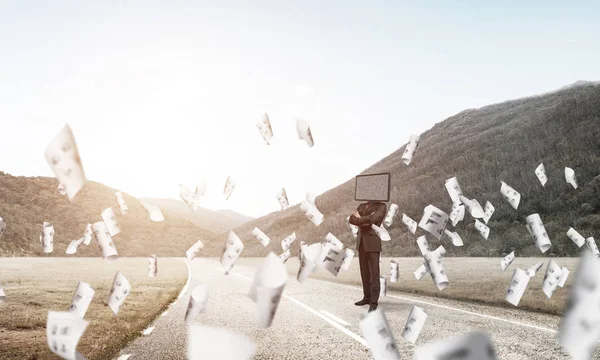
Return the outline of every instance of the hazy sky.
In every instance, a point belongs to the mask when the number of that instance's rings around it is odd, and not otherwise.
[[[461,110],[551,90],[580,79],[600,81],[600,5],[593,2],[537,1],[525,6],[522,1],[463,1],[450,6],[448,1],[295,1],[100,1],[0,1],[0,170],[16,175],[53,176],[43,156],[46,145],[65,123],[70,124],[76,136],[87,177],[139,197],[178,197],[180,182],[193,189],[198,179],[207,180],[206,208],[229,208],[255,217],[279,209],[275,194],[285,186],[292,204],[300,202],[307,191],[318,194],[345,181],[406,143],[412,133],[419,133]],[[295,116],[309,120],[316,144],[312,149],[297,138]],[[255,125],[265,111],[270,115],[275,135],[271,146],[266,146]],[[227,202],[221,192],[228,174],[239,184]]]

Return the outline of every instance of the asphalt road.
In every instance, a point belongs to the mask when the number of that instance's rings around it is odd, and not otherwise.
[[[129,360],[148,359],[186,359],[186,346],[187,336],[184,318],[191,290],[200,283],[207,283],[209,290],[209,301],[205,312],[197,316],[196,322],[207,326],[228,328],[250,337],[258,345],[254,359],[370,359],[369,353],[359,327],[359,317],[368,307],[357,307],[352,304],[362,297],[362,288],[335,283],[332,275],[332,282],[309,279],[300,285],[293,276],[289,278],[272,326],[267,329],[256,329],[257,317],[256,306],[247,296],[255,268],[235,265],[231,274],[226,275],[218,262],[210,259],[200,258],[187,263],[190,268],[189,286],[184,288],[178,300],[150,326],[155,328],[149,335],[141,335],[121,351],[121,355],[130,355]],[[568,359],[557,343],[557,330],[560,318],[556,316],[511,309],[406,294],[388,291],[388,295],[380,300],[380,307],[384,309],[403,359],[413,358],[415,348],[469,331],[486,331],[492,336],[499,359]],[[415,345],[405,341],[400,336],[412,305],[417,305],[425,309],[429,316]],[[298,262],[294,257],[288,262]]]

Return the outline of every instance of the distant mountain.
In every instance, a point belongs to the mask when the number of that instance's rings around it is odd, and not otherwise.
[[[147,212],[135,197],[122,193],[129,208],[128,214],[122,216],[113,194],[117,190],[89,180],[71,203],[57,191],[58,180],[54,178],[40,177],[15,177],[0,171],[0,215],[7,224],[6,231],[0,239],[0,256],[102,256],[94,240],[89,246],[81,245],[76,255],[66,255],[65,250],[71,241],[82,237],[87,224],[102,220],[100,214],[102,210],[112,207],[121,226],[122,232],[113,237],[119,256],[148,256],[155,253],[159,256],[185,256],[185,251],[199,239],[206,245],[202,255],[211,256],[220,255],[223,245],[214,233],[204,229],[166,210],[163,211],[165,222],[152,222]],[[52,223],[55,229],[54,244],[54,253],[44,255],[39,239],[44,221]]]
[[[218,234],[222,233],[239,226],[254,219],[230,210],[222,210],[214,211],[200,207],[195,213],[181,200],[169,199],[145,199],[161,207],[161,209],[183,219],[190,221],[198,226]]]
[[[558,91],[463,111],[437,124],[421,135],[419,147],[410,165],[406,166],[401,160],[405,145],[361,173],[391,172],[392,176],[391,203],[399,204],[400,212],[389,231],[393,241],[383,243],[383,254],[394,256],[421,256],[414,240],[425,233],[420,228],[415,235],[411,234],[401,222],[402,212],[419,222],[425,206],[431,204],[449,213],[452,203],[444,185],[446,179],[456,176],[465,195],[470,198],[476,198],[483,205],[489,200],[496,210],[489,223],[490,233],[488,240],[483,239],[474,228],[474,219],[467,214],[454,230],[450,223],[446,228],[458,232],[464,242],[464,247],[454,247],[446,236],[439,241],[427,234],[430,245],[435,248],[442,243],[447,250],[447,256],[500,256],[514,250],[517,256],[541,256],[525,226],[525,218],[532,213],[540,214],[553,245],[545,256],[566,256],[578,254],[579,250],[565,234],[572,226],[585,237],[600,235],[600,84],[580,81]],[[317,203],[326,220],[318,227],[313,226],[300,211],[298,205],[255,219],[234,230],[245,243],[244,256],[264,256],[270,251],[281,253],[280,240],[295,231],[298,239],[312,243],[320,241],[330,231],[347,245],[354,246],[354,239],[346,226],[345,219],[358,205],[354,200],[354,178],[318,196]],[[514,210],[504,199],[499,191],[503,180],[522,194],[519,210]],[[265,250],[251,234],[253,227],[258,227],[273,240]],[[564,167],[569,167],[575,170],[579,187],[575,189],[565,182]],[[533,171],[543,161],[549,179],[544,188]],[[411,133],[398,133],[398,141],[408,141]],[[296,254],[298,243],[291,247]]]

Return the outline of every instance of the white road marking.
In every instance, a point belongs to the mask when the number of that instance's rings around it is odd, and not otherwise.
[[[170,311],[166,310],[161,314],[161,318],[162,317],[166,316],[169,312]]]
[[[185,263],[188,270],[188,275],[187,280],[180,293],[177,299],[181,298],[184,295],[188,288],[190,282],[191,276],[191,269],[188,262],[187,262],[185,258],[181,260]]]
[[[320,310],[320,312],[332,319],[340,324],[344,326],[350,326],[350,324],[342,319],[324,310]]]
[[[142,333],[144,335],[149,335],[153,331],[155,327],[149,327],[145,329]]]
[[[132,355],[130,354],[123,354],[125,355],[121,355],[116,359],[119,360],[126,360]]]

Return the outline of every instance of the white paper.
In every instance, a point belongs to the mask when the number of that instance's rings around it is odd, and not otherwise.
[[[84,243],[87,247],[90,244],[92,239],[93,239],[92,224],[88,223],[86,226],[86,228],[83,235],[84,239]]]
[[[426,265],[424,264],[423,264],[414,272],[414,276],[416,280],[420,280],[429,272]]]
[[[131,291],[131,286],[127,279],[118,270],[114,278],[111,290],[109,296],[108,301],[108,305],[116,316],[123,305],[127,296],[128,296]]]
[[[76,360],[80,358],[77,353],[76,348],[81,337],[85,331],[89,323],[88,321],[84,320],[72,312],[63,312],[49,311],[46,325],[47,339],[48,344],[51,351],[63,359],[72,360]]]
[[[463,196],[460,196],[460,200],[464,206],[466,211],[474,218],[478,219],[484,217],[485,213],[482,207],[479,202],[475,199],[469,199]]]
[[[264,247],[268,246],[270,242],[270,238],[257,227],[256,227],[252,230],[252,234],[259,242]]]
[[[91,286],[91,285],[84,282],[79,281],[74,294],[73,294],[69,311],[74,313],[81,318],[84,318],[86,312],[94,296],[95,292]]]
[[[278,256],[278,257],[283,264],[285,264],[290,257],[291,255],[291,253],[289,249],[288,249]]]
[[[197,182],[195,192],[196,197],[200,197],[204,195],[206,190],[206,183],[204,180],[200,180],[198,181]]]
[[[305,200],[301,203],[300,208],[300,209],[309,220],[316,226],[318,226],[323,222],[324,218],[323,214],[313,205],[309,202]]]
[[[482,237],[487,240],[489,236],[490,229],[483,223],[476,219],[475,222],[475,227]]]
[[[353,251],[350,249],[346,248],[345,251],[345,255],[342,261],[341,268],[343,270],[348,270],[355,255],[354,251]]]
[[[1,216],[0,219],[0,238],[1,238],[6,229],[6,223],[2,218]]]
[[[551,258],[547,266],[545,275],[542,284],[542,290],[546,295],[550,299],[554,291],[555,291],[562,276],[562,270],[560,266]]]
[[[459,203],[461,202],[460,198],[463,194],[457,179],[456,177],[452,177],[452,178],[445,180],[445,186],[449,195],[450,195],[451,199],[453,203]]]
[[[403,224],[404,224],[408,227],[409,231],[413,234],[415,234],[417,229],[417,222],[412,219],[405,214],[403,214],[402,220]]]
[[[78,248],[85,240],[85,238],[83,237],[77,240],[72,240],[69,245],[65,253],[71,255],[76,253]]]
[[[296,240],[296,234],[295,232],[290,235],[282,240],[281,243],[282,250],[285,251],[289,250],[291,246]]]
[[[428,242],[425,235],[424,237],[424,235],[417,238],[416,242],[422,255],[423,255],[430,251]]]
[[[285,188],[281,188],[276,195],[276,197],[281,207],[281,210],[286,210],[289,206],[289,202],[287,196],[287,192],[286,194]]]
[[[493,345],[490,338],[486,333],[476,332],[472,332],[428,345],[426,347],[417,349],[415,353],[415,360],[495,360],[497,359]]]
[[[445,248],[441,245],[433,251],[439,258],[443,257],[446,253],[446,252]]]
[[[58,188],[59,193],[64,196],[65,194],[66,196],[66,190],[65,186],[61,183],[59,183]]]
[[[399,209],[398,205],[394,204],[391,204],[389,209],[383,222],[383,225],[387,226],[388,228],[392,226],[394,218],[398,213]]]
[[[390,327],[382,309],[380,308],[362,315],[359,323],[364,339],[367,343],[374,360],[401,360],[400,355]]]
[[[507,289],[505,300],[515,306],[518,306],[519,302],[527,287],[530,277],[526,272],[518,268],[513,271],[513,274],[511,280]]]
[[[591,360],[600,340],[600,261],[588,251],[584,250],[581,256],[579,263],[571,289],[570,297],[565,310],[559,329],[559,341],[564,351],[570,355],[574,360]]]
[[[159,207],[145,201],[140,201],[140,204],[148,211],[150,219],[155,222],[160,222],[164,221],[164,217]]]
[[[561,277],[558,283],[559,288],[560,287],[564,287],[565,284],[569,274],[569,271],[565,266],[561,267]]]
[[[322,251],[323,244],[317,243],[309,246],[306,246],[302,252],[302,256],[297,276],[297,282],[303,283],[306,278],[317,268],[317,262],[319,258]]]
[[[108,230],[111,237],[116,235],[120,233],[121,231],[120,226],[116,219],[116,216],[112,208],[107,208],[102,211],[101,216]]]
[[[459,247],[464,245],[462,239],[458,233],[456,232],[451,232],[448,230],[444,230],[445,234],[450,238],[454,246],[455,246]]]
[[[535,264],[530,266],[527,270],[526,273],[529,277],[534,277],[539,270],[543,267],[544,263],[543,262],[539,262]]]
[[[552,245],[547,233],[545,229],[539,214],[531,214],[526,219],[527,225],[531,231],[533,237],[538,247],[542,253],[545,253]]]
[[[494,206],[488,201],[486,201],[486,203],[484,207],[484,212],[485,216],[481,219],[487,224],[488,223],[495,210]]]
[[[428,315],[423,308],[413,305],[403,331],[402,336],[403,339],[410,342],[414,344],[416,341],[427,319]]]
[[[121,192],[115,192],[114,195],[122,215],[126,215],[128,212],[128,207],[123,196]]]
[[[545,168],[543,163],[539,163],[541,164],[535,169],[535,173],[542,186],[545,186],[548,180]]]
[[[223,250],[220,262],[228,275],[234,265],[244,248],[244,245],[241,240],[234,232],[230,230],[228,235],[228,239]]]
[[[311,149],[314,145],[314,141],[310,127],[307,121],[306,121],[302,119],[297,119],[297,130],[299,138],[300,139],[305,141],[308,145]]]
[[[192,324],[194,320],[198,314],[205,311],[208,301],[208,288],[206,284],[200,284],[192,290],[188,304],[188,307],[184,317],[185,324]]]
[[[6,299],[6,295],[4,290],[0,284],[0,304],[4,302]]]
[[[69,125],[65,125],[57,135],[52,140],[48,145],[45,152],[45,157],[52,170],[60,182],[64,187],[68,198],[71,202],[74,197],[84,185],[86,179],[77,147],[73,134]]]
[[[206,360],[210,359],[229,360],[247,360],[251,359],[256,350],[256,345],[247,337],[227,329],[212,328],[194,324],[188,327],[188,340],[187,338],[188,349],[187,356],[189,360]]]
[[[104,259],[108,261],[112,261],[117,259],[118,253],[106,226],[104,222],[100,221],[95,223],[91,226],[94,238],[96,241]]]
[[[148,258],[148,265],[149,277],[156,277],[158,273],[157,259],[156,254],[154,254],[149,257]]]
[[[371,227],[380,239],[382,241],[391,241],[391,238],[388,232],[385,228],[386,227],[382,226],[380,227],[374,224],[372,224]]]
[[[331,244],[327,243],[321,248],[328,250],[323,260],[322,265],[324,269],[328,271],[333,275],[337,277],[341,269],[346,253],[343,249],[337,248]]]
[[[256,125],[260,133],[267,145],[270,145],[270,142],[273,136],[273,132],[270,121],[268,116],[265,112],[261,119]]]
[[[236,185],[233,181],[229,175],[226,180],[226,184],[225,184],[223,193],[224,193],[226,200],[228,200],[236,186]]]
[[[346,218],[346,223],[350,232],[352,233],[353,237],[357,237],[359,229],[359,227],[350,223],[349,220],[350,220],[350,216],[349,216],[347,217]],[[416,228],[416,224],[415,222],[415,226]]]
[[[464,205],[457,202],[454,202],[449,217],[449,219],[454,227],[461,221],[464,220],[465,211],[465,207]]]
[[[504,271],[511,265],[515,258],[515,255],[513,250],[511,253],[510,253],[502,259],[500,263],[501,265],[502,270]]]
[[[401,158],[406,165],[409,165],[416,152],[417,149],[420,141],[420,135],[416,135],[412,134],[408,142],[403,153],[402,158]]]
[[[197,257],[200,251],[200,250],[204,248],[204,243],[200,240],[198,240],[195,244],[186,251],[186,258],[190,261],[191,261],[196,257]]]
[[[588,248],[591,252],[591,253],[597,257],[600,257],[600,251],[599,251],[596,243],[593,237],[590,237],[586,239],[586,243]]]
[[[313,205],[313,206],[317,207],[316,199],[316,195],[311,193],[306,193],[306,201],[307,201]]]
[[[584,246],[582,245],[586,244],[586,239],[573,228],[572,227],[567,231],[567,236],[579,247]]]
[[[441,261],[441,257],[435,252],[428,252],[423,255],[428,270],[435,284],[439,290],[443,290],[448,286],[449,282]]]
[[[501,193],[503,196],[515,210],[517,209],[520,202],[521,196],[521,194],[511,187],[504,182],[502,180],[501,185]]]
[[[395,260],[391,260],[390,263],[390,282],[394,283],[398,282],[399,278],[399,265],[397,261]]]
[[[53,251],[53,244],[54,230],[53,225],[47,222],[43,222],[42,234],[40,237],[40,241],[43,247],[44,254],[45,253],[52,253]]]
[[[386,277],[380,277],[380,292],[379,296],[382,297],[388,296],[387,295],[387,281]]]
[[[287,272],[285,267],[276,255],[271,252],[266,258],[263,264],[257,269],[250,289],[248,295],[257,305],[258,311],[258,328],[267,328],[271,326],[273,320],[281,298],[288,277]]]
[[[574,170],[568,167],[565,167],[565,176],[566,182],[572,185],[574,187],[573,188],[577,189],[578,185],[577,184],[576,176]]]
[[[200,207],[200,195],[195,194],[191,192],[188,188],[183,185],[179,184],[180,188],[179,194],[181,198],[192,211],[196,212]],[[203,191],[202,187],[198,190]]]
[[[431,234],[439,240],[444,231],[445,228],[448,221],[449,217],[446,213],[432,205],[427,205],[429,206],[425,207],[423,215],[419,223],[419,227]]]

